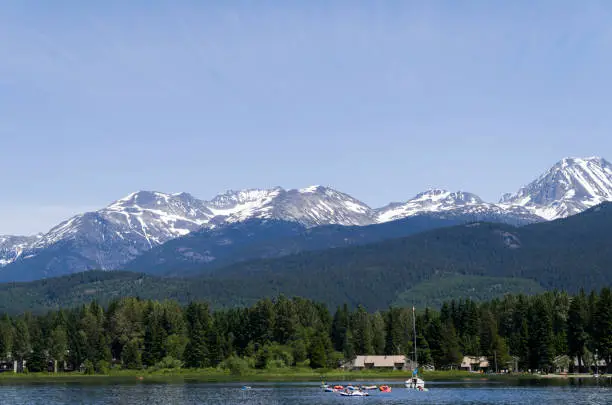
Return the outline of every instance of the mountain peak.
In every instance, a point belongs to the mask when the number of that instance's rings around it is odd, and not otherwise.
[[[313,185],[297,190],[301,193],[314,193],[321,190],[322,189],[324,189],[325,188],[319,185]]]
[[[571,157],[566,157],[561,160],[557,164],[565,165],[580,164],[587,162],[591,162],[600,164],[604,163],[608,163],[605,159],[599,156],[577,157],[573,157],[569,156]]]
[[[444,201],[457,203],[458,204],[474,204],[483,203],[483,199],[472,193],[461,191],[451,192],[444,189],[432,188],[416,195],[413,199],[409,200],[414,202],[419,201],[428,201],[432,203]]]
[[[568,216],[581,212],[588,208],[612,199],[612,164],[597,155],[589,157],[567,157],[558,162],[532,182],[521,188],[516,194],[503,196],[501,202],[524,207],[529,209],[536,214],[550,220]]]
[[[417,194],[416,196],[404,203],[393,203],[381,208],[377,210],[377,222],[386,222],[424,213],[441,213],[460,210],[464,213],[478,213],[478,215],[483,212],[500,212],[504,209],[486,203],[479,197],[472,193],[461,191],[452,192],[444,189],[433,188]]]

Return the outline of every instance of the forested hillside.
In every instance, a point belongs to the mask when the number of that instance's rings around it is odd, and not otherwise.
[[[275,296],[281,293],[291,296],[302,296],[322,302],[333,308],[346,302],[351,308],[362,305],[369,310],[384,309],[395,303],[439,306],[441,301],[465,296],[479,300],[500,297],[508,293],[536,293],[542,290],[563,289],[576,293],[580,288],[591,289],[612,285],[612,204],[607,203],[570,218],[518,228],[503,224],[475,223],[434,230],[407,237],[391,239],[372,244],[299,253],[280,258],[250,261],[206,271],[204,275],[188,279],[172,278],[165,279],[125,272],[90,272],[29,283],[10,283],[0,285],[0,308],[12,312],[26,309],[37,310],[75,305],[95,299],[103,303],[118,297],[135,295],[145,298],[159,299],[170,298],[186,302],[193,299],[206,299],[216,308],[251,304],[260,298]]]
[[[167,242],[150,250],[123,267],[127,270],[162,276],[192,276],[205,273],[209,270],[249,260],[280,257],[301,252],[368,244],[390,239],[409,236],[425,231],[467,223],[473,220],[473,216],[449,213],[443,215],[433,213],[418,215],[386,223],[362,226],[327,225],[309,228],[294,222],[254,219],[211,229],[204,229]]]
[[[591,289],[612,284],[612,205],[607,203],[570,218],[518,228],[502,224],[476,223],[435,230],[404,238],[400,238],[362,246],[313,252],[306,252],[274,260],[261,260],[238,264],[214,271],[208,280],[238,281],[243,280],[249,291],[262,291],[266,296],[277,292],[308,297],[335,305],[344,301],[352,305],[362,304],[369,308],[384,308],[394,302],[398,295],[422,282],[450,276],[464,276],[509,277],[536,281],[545,289],[565,289],[576,293],[581,288]]]
[[[149,367],[156,369],[185,367],[196,368],[218,367],[239,374],[251,368],[278,369],[295,366],[308,366],[312,368],[336,368],[345,360],[360,354],[403,354],[411,356],[413,352],[413,312],[407,307],[369,313],[361,305],[352,311],[345,304],[330,312],[326,305],[301,298],[289,299],[281,295],[273,299],[260,300],[250,307],[211,311],[208,304],[193,302],[184,307],[173,301],[162,302],[127,298],[113,301],[106,309],[95,302],[75,309],[54,311],[43,315],[2,316],[0,322],[0,357],[27,361],[28,371],[44,371],[50,360],[66,361],[70,369],[77,369],[83,364],[86,373],[106,373],[111,368],[138,369]],[[459,364],[463,355],[487,356],[500,369],[509,367],[511,356],[516,356],[520,370],[552,370],[555,356],[563,354],[579,357],[581,364],[591,365],[594,351],[610,365],[612,361],[612,293],[608,287],[587,296],[583,292],[572,298],[564,293],[547,293],[530,297],[520,295],[478,304],[470,300],[445,302],[439,311],[429,310],[419,311],[416,318],[417,344],[420,364],[434,364],[439,370]]]

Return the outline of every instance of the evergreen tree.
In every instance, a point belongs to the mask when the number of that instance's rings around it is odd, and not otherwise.
[[[371,318],[372,340],[373,353],[377,355],[381,355],[385,353],[385,345],[386,341],[385,332],[386,331],[384,319],[380,312],[376,312]]]
[[[363,306],[359,306],[354,314],[353,313],[351,324],[352,325],[353,345],[357,354],[363,355],[372,354],[373,352],[372,339],[373,335],[371,321],[370,323],[369,315]]]
[[[32,351],[27,357],[27,367],[28,371],[33,372],[40,372],[47,371],[47,359],[45,351],[45,344],[40,334],[37,334],[32,343]]]
[[[186,310],[186,319],[189,341],[185,349],[185,360],[187,367],[200,368],[204,368],[210,366],[210,356],[207,339],[209,335],[211,326],[211,320],[208,305],[201,303],[190,303]]]
[[[609,288],[603,288],[600,293],[595,311],[594,320],[594,337],[595,343],[594,345],[598,353],[598,359],[604,359],[607,364],[612,364],[612,290]]]
[[[330,356],[332,352],[332,346],[331,341],[328,335],[324,333],[319,332],[312,337],[311,342],[309,349],[308,357],[310,361],[310,367],[316,369],[321,368],[325,368],[332,365],[329,364]],[[333,365],[334,368],[338,365]]]
[[[52,330],[49,340],[49,353],[52,359],[58,362],[61,366],[66,358],[68,347],[68,339],[66,331],[63,325],[59,325]]]
[[[554,356],[552,322],[552,320],[544,301],[543,297],[537,297],[531,307],[529,331],[530,329],[530,368],[548,371],[551,367]]]
[[[334,315],[332,325],[331,336],[334,348],[337,351],[342,352],[345,350],[346,338],[349,326],[349,314],[348,307],[346,304],[342,307],[338,307]]]
[[[29,354],[31,349],[31,345],[29,329],[27,323],[23,319],[19,319],[15,321],[14,331],[15,335],[13,340],[13,344],[14,354],[17,360],[24,360]]]
[[[6,359],[13,350],[13,336],[14,332],[11,320],[6,315],[0,322],[0,359]]]
[[[273,335],[274,341],[282,345],[288,343],[291,338],[295,336],[297,330],[299,325],[299,320],[292,301],[281,294],[277,299],[274,305],[274,312],[275,314],[273,330]]]
[[[402,320],[402,310],[398,308],[390,308],[387,312],[385,318],[386,323],[385,344],[385,354],[390,355],[406,354],[408,350],[404,345],[405,341],[405,335]]]
[[[125,368],[130,369],[142,369],[142,360],[141,345],[138,339],[134,338],[127,343],[122,353],[122,362]]]
[[[568,316],[568,332],[567,337],[568,355],[571,357],[577,356],[578,362],[579,372],[583,367],[583,358],[584,352],[588,338],[587,330],[588,326],[588,315],[586,303],[586,298],[583,290],[581,293],[573,298],[570,304]]]
[[[271,342],[274,338],[274,322],[275,318],[274,305],[269,299],[265,299],[257,302],[255,305],[249,312],[249,333],[247,333],[251,337],[244,340],[250,340],[261,345]],[[239,317],[238,313],[234,313],[235,317]],[[242,346],[246,346],[246,342],[240,345]],[[243,339],[239,339],[241,342]]]

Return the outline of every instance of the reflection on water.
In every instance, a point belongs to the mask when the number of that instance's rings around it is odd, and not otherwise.
[[[347,398],[331,393],[325,393],[313,383],[252,384],[253,390],[242,391],[239,384],[211,384],[192,382],[170,383],[99,383],[95,384],[75,383],[19,384],[0,384],[0,404],[52,405],[77,404],[104,405],[108,404],[153,405],[193,404],[228,405],[240,404],[251,405],[265,404],[269,405],[284,404],[306,405],[315,404],[343,404],[353,401],[390,405],[411,403],[426,404],[546,404],[564,403],[596,405],[612,404],[612,384],[610,380],[596,381],[581,381],[569,380],[559,381],[527,380],[511,384],[496,382],[476,381],[466,382],[462,381],[431,383],[429,392],[417,392],[404,389],[401,385],[395,384],[391,393],[372,392],[369,398]]]

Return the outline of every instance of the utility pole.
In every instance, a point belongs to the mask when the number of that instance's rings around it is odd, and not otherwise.
[[[415,367],[418,367],[417,346],[416,325],[415,312],[415,306],[413,306],[413,327],[414,347],[414,355]]]

